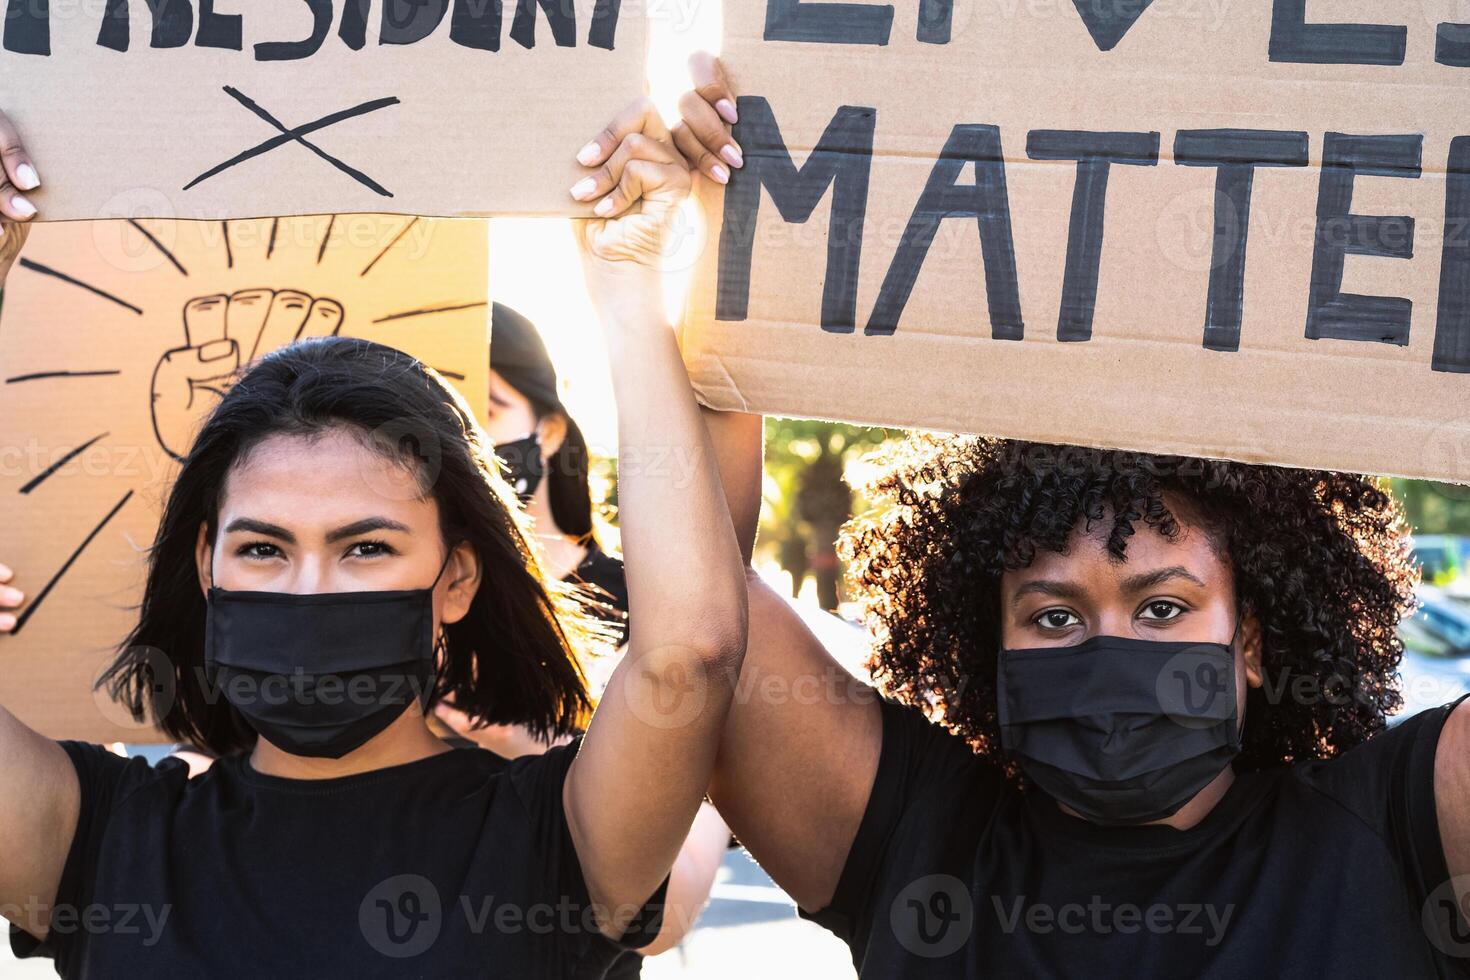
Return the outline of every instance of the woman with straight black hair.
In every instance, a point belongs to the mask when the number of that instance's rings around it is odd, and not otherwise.
[[[445,697],[486,722],[520,724],[551,737],[584,725],[589,701],[573,652],[585,623],[541,569],[538,552],[471,412],[439,376],[403,353],[356,339],[305,341],[249,364],[205,422],[169,494],[153,549],[138,623],[106,678],[116,696],[171,735],[223,756],[194,780],[182,763],[120,759],[99,746],[44,739],[0,707],[0,900],[17,954],[54,957],[61,976],[600,977],[622,950],[644,946],[657,934],[666,879],[703,798],[744,647],[744,580],[716,469],[662,301],[659,261],[667,221],[688,190],[689,174],[652,108],[641,102],[605,131],[626,139],[616,165],[599,172],[603,217],[581,224],[587,276],[614,362],[623,448],[680,445],[701,462],[677,484],[629,467],[623,476],[622,532],[637,635],[582,739],[510,765],[481,750],[453,750],[431,733],[427,715]],[[12,126],[0,116],[0,213],[13,221],[30,217],[16,197],[34,170]],[[6,587],[0,607],[19,608],[25,595]],[[27,571],[0,568],[0,580],[22,585]]]

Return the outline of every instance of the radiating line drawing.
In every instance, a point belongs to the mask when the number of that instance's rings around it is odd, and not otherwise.
[[[22,257],[17,264],[22,268],[53,277],[70,285],[75,286],[129,310],[138,316],[142,316],[144,312],[140,307],[128,302],[113,294],[48,266]]]
[[[40,380],[63,378],[80,378],[114,376],[121,375],[121,370],[67,371],[63,370],[28,373],[5,379],[7,384],[14,384]]]
[[[101,521],[88,533],[84,539],[43,587],[18,615],[16,624],[12,631],[12,635],[18,635],[29,620],[41,606],[57,584],[96,537],[127,503],[134,495],[134,490],[129,490]]]
[[[489,305],[485,302],[476,302],[427,308],[391,314],[376,318],[371,322],[378,324],[431,315],[464,311],[472,309],[482,309]]]
[[[20,488],[19,492],[23,495],[29,494],[68,463],[90,447],[109,435],[109,431],[103,433],[93,438],[69,451]]]

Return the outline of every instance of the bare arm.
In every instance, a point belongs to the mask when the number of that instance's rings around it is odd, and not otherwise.
[[[876,693],[844,670],[779,595],[749,572],[749,635],[738,700],[727,722],[710,796],[741,840],[782,888],[807,910],[829,905],[871,793],[881,749],[881,722]],[[674,133],[682,153],[704,175],[722,184],[721,160],[732,164],[742,158],[727,125],[735,120],[735,99],[715,58],[698,54],[690,61],[696,89],[680,103],[684,120]],[[762,494],[763,420],[757,416],[707,413],[708,425],[742,554],[749,562],[755,540]]]
[[[1436,751],[1435,792],[1441,836],[1451,878],[1457,881],[1460,905],[1470,919],[1470,700],[1460,705],[1446,722]]]
[[[590,894],[604,910],[602,930],[616,937],[671,870],[705,796],[744,649],[746,602],[743,569],[709,440],[663,303],[661,259],[670,220],[687,195],[690,175],[651,103],[644,102],[607,129],[581,157],[593,184],[576,196],[607,202],[598,213],[617,220],[591,220],[579,227],[589,286],[607,335],[619,412],[621,533],[629,592],[631,633],[626,653],[595,714],[566,784],[567,815]]]
[[[80,791],[74,768],[60,746],[29,729],[4,709],[0,707],[0,908],[9,920],[42,940],[49,926],[49,910],[55,902],[64,864],[75,832],[80,806]],[[0,586],[0,634],[14,629],[14,617],[2,610],[18,608],[23,597],[7,586]],[[0,564],[0,584],[12,581],[11,570]],[[0,657],[5,652],[0,639]]]

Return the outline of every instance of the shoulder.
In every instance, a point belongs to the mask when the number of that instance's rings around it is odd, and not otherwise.
[[[1381,810],[1384,800],[1395,787],[1403,788],[1405,780],[1431,773],[1442,733],[1463,727],[1463,712],[1455,712],[1455,704],[1426,711],[1397,723],[1333,759],[1304,763],[1294,768],[1293,774],[1298,781],[1337,801],[1365,818]],[[1457,717],[1453,727],[1448,724],[1453,713]]]
[[[76,771],[81,791],[83,810],[94,810],[101,806],[113,806],[141,792],[181,792],[189,778],[188,765],[179,760],[167,760],[154,767],[145,758],[120,756],[104,746],[76,741],[63,741],[58,743],[67,755]]]

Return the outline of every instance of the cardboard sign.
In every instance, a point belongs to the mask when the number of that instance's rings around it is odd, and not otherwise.
[[[622,11],[621,0],[228,0],[0,0],[7,10],[0,28],[0,103],[28,142],[45,182],[35,201],[46,220],[105,217],[220,219],[293,214],[372,212],[453,216],[578,213],[567,191],[581,174],[573,159],[580,147],[644,89],[647,25],[641,8]]]
[[[132,626],[162,502],[202,417],[218,401],[230,370],[300,337],[340,334],[368,338],[410,352],[451,380],[479,414],[487,407],[489,330],[487,238],[483,222],[358,215],[222,223],[102,222],[43,225],[35,228],[7,282],[0,331],[0,561],[12,567],[28,598],[17,633],[0,637],[0,704],[47,736],[146,743],[155,737],[92,685]]]
[[[737,137],[748,160],[725,194],[707,197],[712,238],[702,260],[686,333],[687,358],[703,398],[715,407],[1470,482],[1470,124],[1470,25],[1453,23],[1454,0],[1393,4],[1158,0],[1123,3],[924,0],[902,4],[763,1],[728,5],[725,58],[741,101]]]

